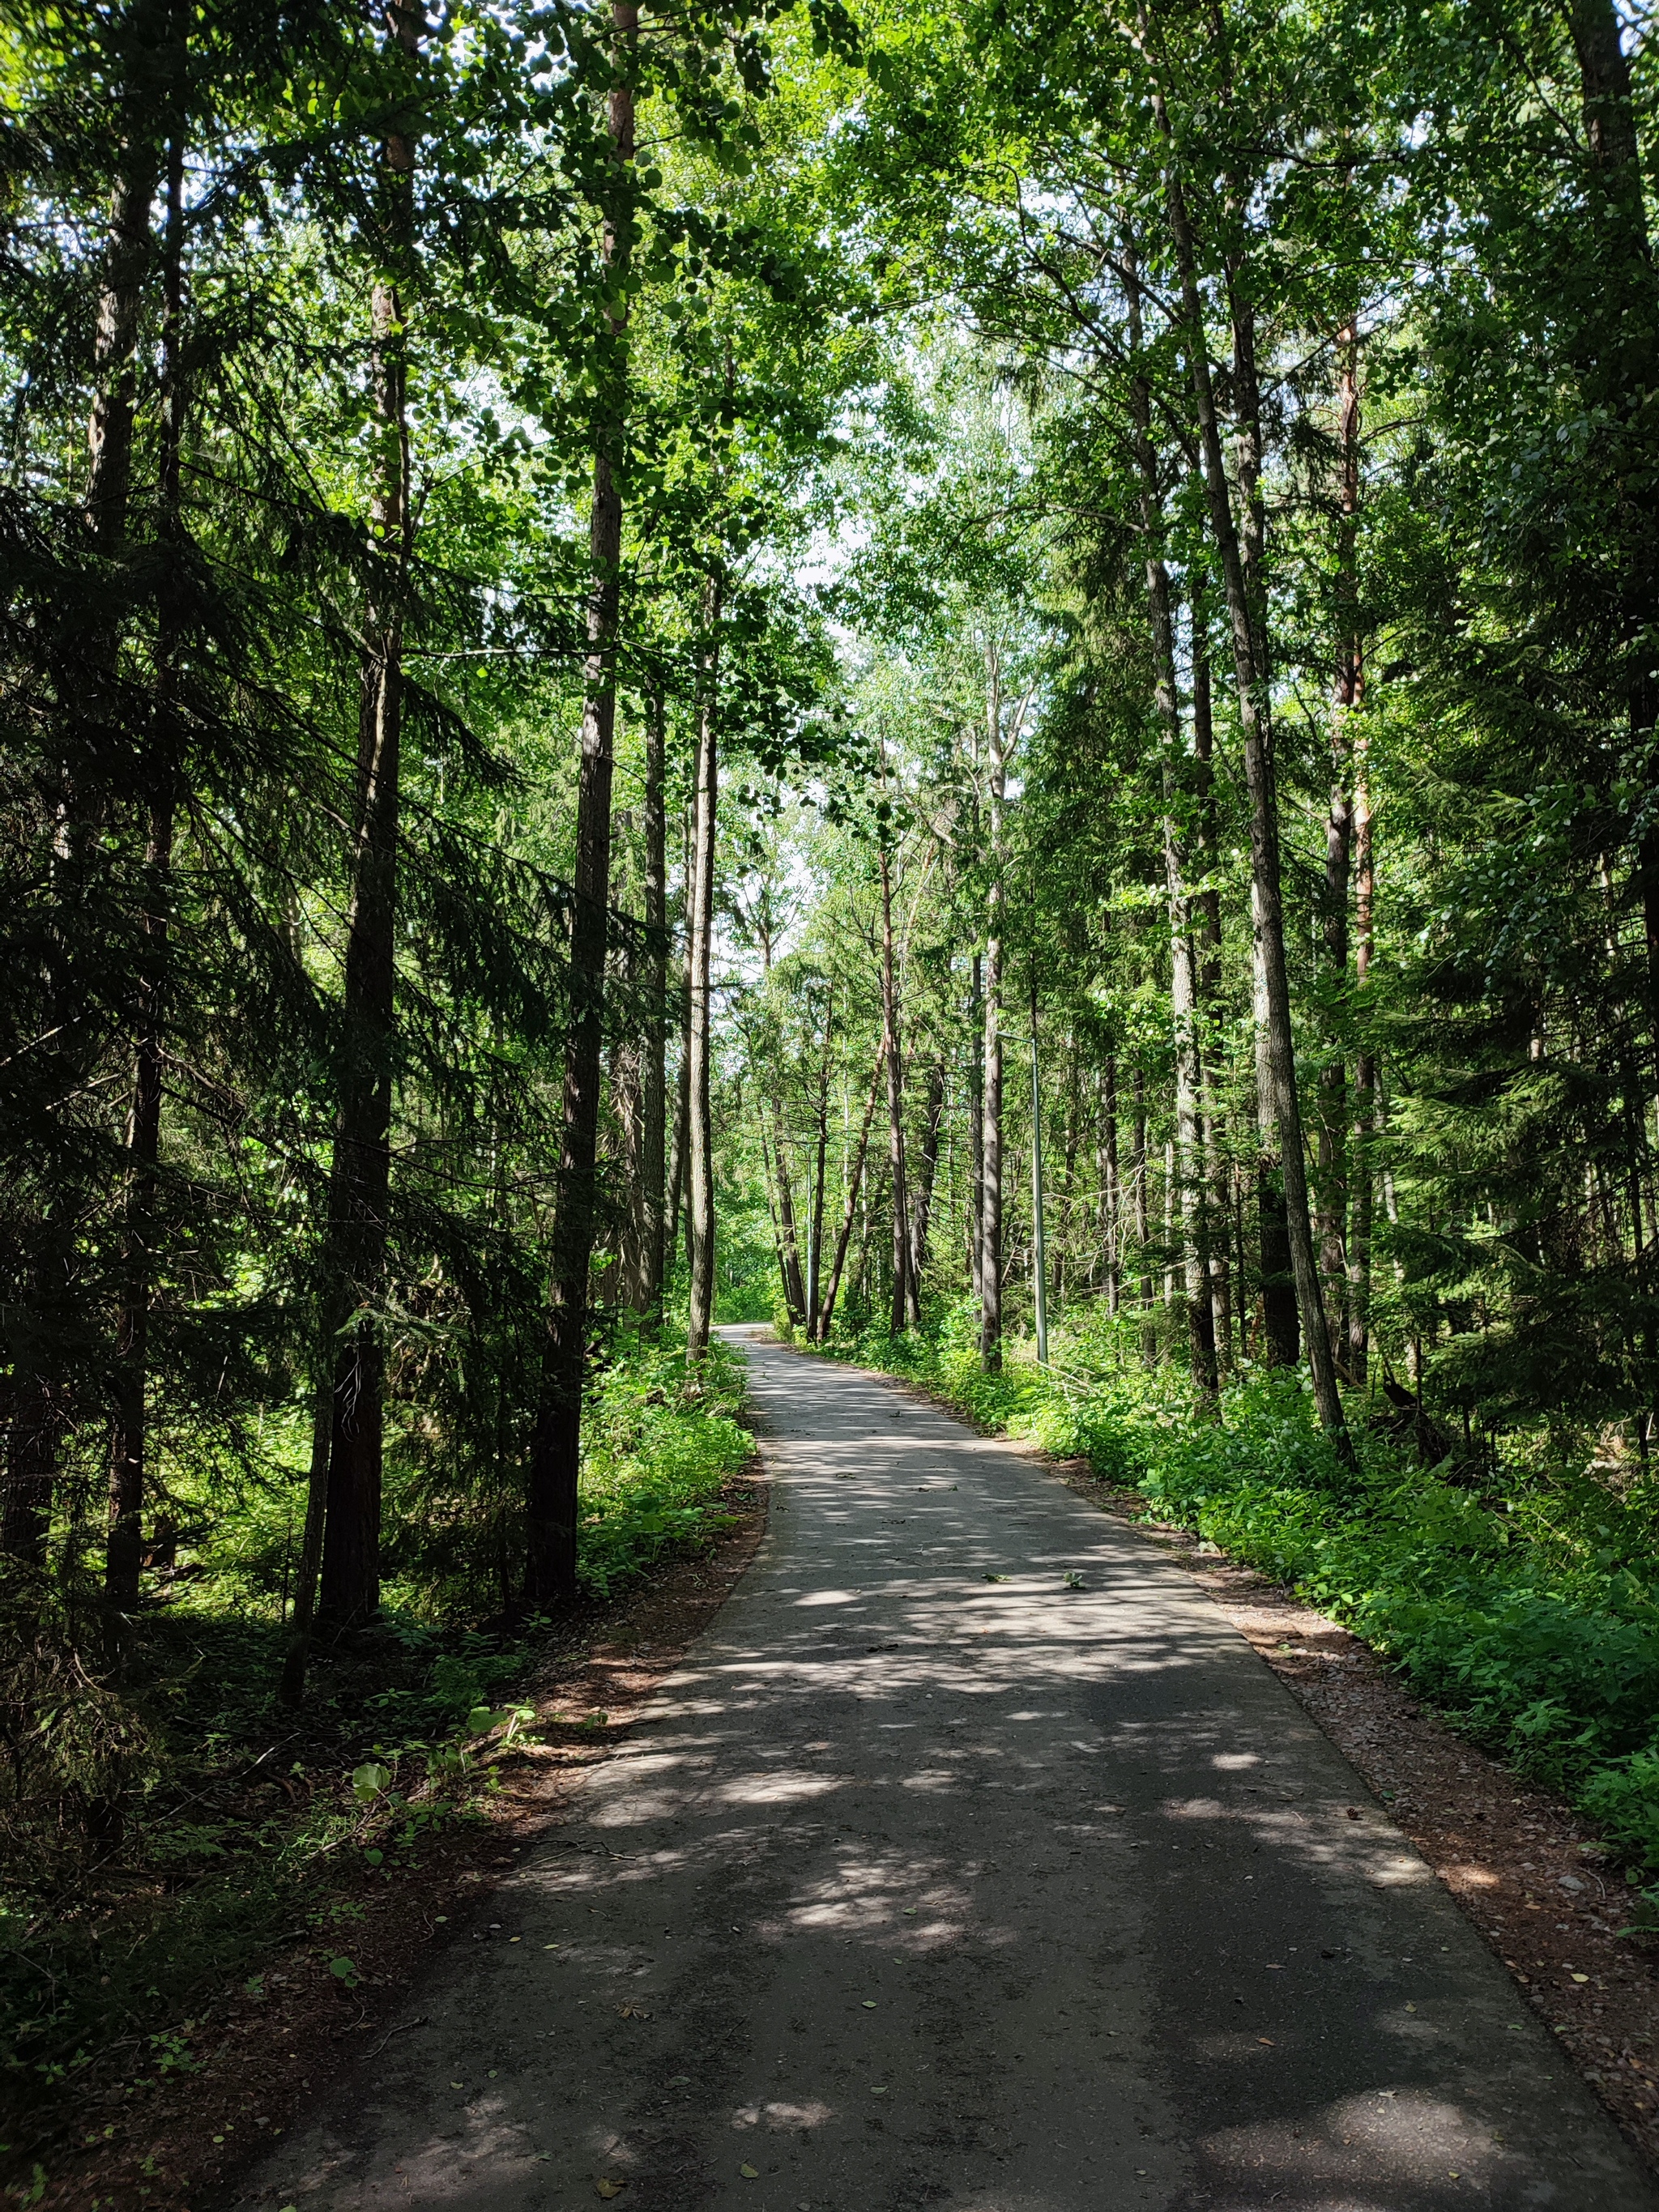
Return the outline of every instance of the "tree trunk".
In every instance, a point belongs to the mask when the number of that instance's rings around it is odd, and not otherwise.
[[[659,1330],[666,1255],[665,1183],[666,1039],[668,1024],[665,779],[665,705],[661,689],[653,687],[646,697],[645,849],[644,918],[651,942],[651,1016],[645,1039],[641,1104],[642,1159],[640,1237],[641,1271],[640,1306],[643,1322],[653,1335]]]
[[[988,891],[984,977],[984,1024],[981,1267],[981,1364],[987,1374],[1002,1371],[1003,1181],[1003,1047],[1000,1030],[1004,904],[1002,831],[1006,767],[999,662],[994,651],[988,666],[988,712],[990,884]]]
[[[580,1454],[591,1254],[597,1210],[597,1165],[609,911],[617,642],[621,584],[622,505],[617,483],[629,404],[624,308],[618,307],[599,339],[605,413],[598,428],[590,525],[590,562],[570,968],[571,1024],[565,1075],[562,1152],[556,1188],[546,1337],[526,1490],[525,1604],[536,1611],[574,1599]],[[639,12],[631,0],[612,0],[613,58],[622,74],[610,90],[604,246],[606,265],[625,276],[631,248],[635,100],[629,76]]]
[[[1000,1373],[1002,1366],[1003,1169],[1002,1155],[1003,1050],[1000,1028],[1002,950],[1000,937],[993,933],[987,944],[985,966],[981,1255],[981,1364],[987,1373]],[[1000,883],[992,892],[993,928],[999,927]]]
[[[671,1263],[676,1264],[682,1214],[685,1208],[686,1169],[689,1144],[690,1097],[690,1058],[689,944],[688,940],[687,979],[683,995],[679,1060],[676,1080],[673,1140],[665,1215],[665,1273]],[[688,1224],[686,1239],[688,1271],[692,1251]]]
[[[1338,334],[1340,441],[1338,592],[1344,622],[1337,651],[1332,716],[1333,784],[1326,834],[1326,873],[1322,933],[1327,976],[1345,1014],[1348,1006],[1348,909],[1352,868],[1355,811],[1352,716],[1364,701],[1363,643],[1358,629],[1357,527],[1359,489],[1360,424],[1357,332],[1352,323]],[[1346,1069],[1340,1052],[1322,1068],[1320,1080],[1318,1223],[1322,1267],[1343,1338],[1351,1334],[1347,1290],[1348,1182]]]
[[[777,1199],[777,1175],[763,1116],[760,1124],[763,1176],[782,1295],[791,1324],[800,1327],[805,1317],[802,1310],[799,1258],[787,1242]]]
[[[706,638],[696,759],[689,933],[690,1017],[688,1060],[688,1169],[691,1273],[687,1351],[689,1362],[698,1362],[707,1349],[715,1301],[715,1224],[711,1089],[712,1065],[711,962],[718,811],[717,689],[719,678],[718,627],[722,606],[722,584],[717,576],[709,578],[705,601]]]
[[[1310,1216],[1301,1113],[1297,1087],[1288,974],[1285,957],[1279,850],[1263,613],[1259,605],[1261,576],[1246,576],[1216,415],[1196,254],[1183,187],[1171,153],[1165,175],[1166,205],[1181,282],[1186,339],[1214,538],[1228,605],[1250,814],[1252,878],[1257,898],[1256,935],[1261,951],[1266,1002],[1266,1074],[1279,1145],[1291,1261],[1319,1419],[1345,1459],[1352,1452],[1338,1388]],[[1254,331],[1247,302],[1233,286],[1234,368],[1241,422],[1253,452],[1259,415],[1254,385]],[[1167,145],[1173,142],[1161,89],[1154,94],[1155,115]],[[1256,501],[1254,460],[1242,471],[1247,514]]]
[[[1254,1059],[1257,1123],[1256,1193],[1260,1279],[1266,1363],[1271,1365],[1295,1367],[1301,1354],[1301,1330],[1284,1191],[1278,1173],[1279,1139],[1272,1103],[1273,1085],[1269,1042],[1269,1016],[1265,957],[1261,944],[1259,896],[1253,883],[1251,893]]]
[[[781,1101],[774,1101],[773,1142],[786,1304],[797,1325],[805,1325],[809,1311],[800,1261],[799,1248]]]
[[[982,1308],[982,1268],[984,1197],[983,1145],[984,1091],[983,1038],[983,959],[977,948],[972,956],[969,1009],[969,1056],[968,1077],[968,1109],[969,1150],[969,1255],[972,1297]]]
[[[1320,1069],[1316,1141],[1316,1225],[1319,1241],[1320,1266],[1339,1337],[1346,1336],[1347,1080],[1345,1060],[1339,1051]],[[1348,951],[1348,907],[1352,865],[1352,813],[1348,734],[1340,728],[1334,735],[1332,787],[1326,823],[1326,860],[1322,935],[1328,984],[1339,1000],[1346,996]]]
[[[121,1267],[123,1287],[116,1341],[115,1415],[111,1452],[105,1593],[117,1620],[131,1613],[138,1601],[143,1547],[142,1519],[146,1472],[149,1321],[155,1276],[155,1220],[161,1116],[163,1032],[173,886],[173,822],[178,759],[174,691],[179,625],[175,574],[182,552],[181,507],[183,137],[175,127],[167,162],[167,224],[164,252],[160,525],[171,562],[158,607],[156,735],[144,761],[149,813],[144,866],[144,953],[138,1000]]]
[[[811,1334],[815,1341],[828,1341],[858,1206],[871,1128],[881,1086],[883,1062],[879,1054],[872,1074],[847,1185],[842,1218],[839,1232],[828,1288],[822,1310],[815,1316]]]
[[[815,1329],[821,1291],[833,1026],[833,983],[825,998],[823,1043],[819,1074],[815,1157],[811,1194],[806,1294],[806,1311],[809,1332]]]
[[[1364,1033],[1366,1017],[1365,994],[1372,952],[1375,886],[1372,818],[1370,799],[1367,741],[1363,728],[1355,732],[1353,784],[1353,868],[1355,891],[1354,995],[1360,1039],[1354,1062],[1351,1219],[1347,1249],[1348,1294],[1348,1365],[1352,1382],[1363,1385],[1368,1375],[1374,1172],[1371,1152],[1375,1123],[1376,1061]]]
[[[1199,1133],[1200,1075],[1197,975],[1177,814],[1182,738],[1174,623],[1169,575],[1161,551],[1164,527],[1156,452],[1152,445],[1150,386],[1138,372],[1131,380],[1131,413],[1138,471],[1147,605],[1153,658],[1154,698],[1164,753],[1163,841],[1171,962],[1171,1001],[1176,1085],[1176,1127],[1171,1161],[1175,1204],[1178,1213],[1194,1382],[1201,1394],[1212,1398],[1216,1389],[1216,1346],[1202,1189],[1203,1167]],[[1129,343],[1132,358],[1139,362],[1142,342],[1139,290],[1133,248],[1126,257]]]
[[[1132,1168],[1134,1231],[1138,1248],[1139,1302],[1142,1313],[1140,1340],[1143,1364],[1150,1369],[1158,1363],[1158,1338],[1153,1314],[1154,1284],[1148,1257],[1150,1235],[1146,1103],[1145,1071],[1138,1063],[1134,1070]]]
[[[890,854],[884,842],[878,853],[878,864],[882,909],[882,968],[883,1050],[885,1061],[889,1129],[889,1174],[892,1208],[892,1279],[890,1328],[892,1334],[902,1334],[908,1324],[908,1228],[903,1114],[903,1072],[893,928]]]
[[[94,360],[94,395],[88,427],[89,463],[86,510],[93,538],[100,550],[113,553],[125,544],[131,489],[134,412],[134,365],[144,289],[154,247],[150,214],[161,169],[143,101],[129,88],[130,120],[119,171],[112,195],[104,275],[97,306]]]
[[[1120,1182],[1116,1060],[1115,1053],[1108,1052],[1102,1077],[1101,1140],[1097,1156],[1101,1235],[1104,1249],[1108,1311],[1115,1317],[1121,1307],[1121,1211]]]
[[[365,617],[356,822],[343,989],[343,1036],[325,1266],[325,1341],[336,1353],[319,1616],[337,1630],[359,1625],[378,1611],[382,1466],[383,1354],[372,1310],[381,1292],[388,1231],[392,1064],[395,1049],[395,933],[400,799],[403,601],[411,551],[405,297],[412,246],[414,137],[402,124],[387,132],[381,161],[381,238],[385,273],[373,283],[370,303],[374,401],[371,528],[380,571]],[[421,17],[401,4],[392,14],[393,40],[410,57],[416,48]]]
[[[1608,319],[1595,333],[1590,402],[1603,401],[1623,426],[1634,426],[1650,406],[1653,349],[1659,333],[1659,289],[1656,286],[1631,74],[1614,0],[1570,0],[1569,20],[1580,73],[1581,108],[1592,172],[1592,222],[1600,252],[1600,292]],[[1652,744],[1659,702],[1651,651],[1644,638],[1651,633],[1659,594],[1654,566],[1659,546],[1651,469],[1644,462],[1625,472],[1627,483],[1645,479],[1639,491],[1625,490],[1634,510],[1626,520],[1621,587],[1623,627],[1630,660],[1628,717],[1638,754]],[[1659,1066],[1659,827],[1650,825],[1637,840],[1633,874],[1644,921],[1648,1024],[1655,1063]]]
[[[945,1096],[945,1073],[943,1055],[936,1053],[929,1065],[923,1116],[923,1135],[912,1203],[911,1237],[908,1272],[911,1327],[921,1328],[921,1292],[928,1255],[930,1223]]]

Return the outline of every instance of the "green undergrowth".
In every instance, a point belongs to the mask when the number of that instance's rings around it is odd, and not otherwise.
[[[256,1972],[281,1940],[301,1937],[349,1980],[352,1924],[379,1884],[396,1881],[434,1832],[477,1820],[532,1710],[517,1702],[564,1625],[544,1618],[512,1623],[460,1607],[453,1583],[424,1603],[406,1559],[370,1630],[314,1657],[302,1711],[283,1708],[274,1691],[287,1636],[256,1536],[235,1524],[205,1540],[170,1600],[146,1609],[137,1647],[118,1686],[93,1656],[93,1616],[77,1620],[72,1589],[1,1622],[9,1772],[0,1778],[0,2094],[14,2146],[74,2106],[74,2092],[93,2069],[125,2077],[129,2095],[191,2066],[215,1995]],[[630,1342],[617,1346],[586,1408],[579,1575],[589,1600],[605,1601],[668,1552],[701,1546],[732,1522],[722,1494],[750,1456],[739,1363],[717,1341],[695,1388],[688,1388],[683,1349]]]
[[[1540,1435],[1518,1437],[1474,1488],[1449,1468],[1426,1468],[1367,1419],[1371,1408],[1358,1394],[1348,1407],[1359,1467],[1345,1468],[1317,1427],[1304,1379],[1281,1372],[1255,1371],[1224,1389],[1217,1418],[1196,1413],[1185,1373],[1140,1365],[1130,1327],[1095,1314],[1052,1333],[1050,1368],[1038,1368],[1029,1343],[1012,1342],[1002,1375],[981,1372],[970,1314],[958,1308],[939,1316],[924,1334],[842,1333],[829,1348],[831,1355],[915,1378],[981,1426],[1031,1440],[1057,1457],[1085,1457],[1101,1477],[1139,1494],[1144,1516],[1188,1528],[1297,1592],[1386,1654],[1451,1723],[1589,1816],[1623,1857],[1632,1885],[1659,1877],[1659,1480],[1595,1468],[1583,1443]],[[1659,1927],[1659,1884],[1633,1902],[1637,1923]]]

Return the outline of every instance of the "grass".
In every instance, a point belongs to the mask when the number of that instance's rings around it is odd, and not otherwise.
[[[1626,1858],[1635,1925],[1659,1926],[1659,1572],[1654,1546],[1659,1483],[1644,1474],[1596,1467],[1586,1445],[1541,1435],[1517,1437],[1474,1488],[1453,1468],[1420,1468],[1393,1438],[1368,1425],[1363,1398],[1349,1407],[1359,1467],[1346,1468],[1318,1429],[1303,1378],[1279,1371],[1248,1372],[1224,1389],[1215,1417],[1196,1411],[1186,1375],[1172,1364],[1148,1371],[1139,1362],[1131,1323],[1090,1309],[1051,1333],[1051,1368],[1039,1369],[1029,1344],[1012,1342],[1001,1376],[981,1371],[970,1313],[958,1307],[939,1315],[925,1334],[893,1338],[879,1329],[838,1334],[831,1355],[917,1378],[981,1426],[1030,1439],[1058,1457],[1085,1457],[1101,1477],[1139,1493],[1146,1515],[1190,1529],[1300,1594],[1386,1654],[1450,1723],[1588,1815]]]

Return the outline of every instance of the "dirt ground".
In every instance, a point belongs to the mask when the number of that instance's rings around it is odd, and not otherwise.
[[[452,1828],[427,1848],[416,1867],[386,1881],[369,1878],[347,1895],[361,1911],[331,1941],[299,1930],[259,1977],[263,1996],[234,1986],[210,2008],[192,2042],[200,2069],[144,2089],[118,2080],[86,2100],[79,2136],[50,2156],[43,2193],[25,2182],[16,2198],[39,2212],[205,2212],[252,2154],[280,2136],[317,2087],[365,2046],[370,2057],[416,2022],[405,1994],[436,1931],[508,1869],[532,1838],[560,1819],[577,1778],[626,1735],[630,1718],[722,1603],[754,1554],[766,1528],[768,1491],[757,1462],[727,1486],[724,1504],[737,1521],[707,1552],[668,1561],[611,1602],[585,1607],[551,1649],[544,1671],[523,1696],[537,1706],[536,1741],[502,1771],[501,1793],[483,1802],[480,1820]],[[333,1950],[348,1951],[361,1979],[349,1990],[328,1970]]]

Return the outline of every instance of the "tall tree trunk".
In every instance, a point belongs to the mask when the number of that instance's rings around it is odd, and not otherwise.
[[[1355,823],[1353,715],[1364,700],[1363,643],[1358,629],[1357,528],[1359,490],[1360,420],[1357,331],[1352,323],[1338,334],[1339,386],[1338,593],[1342,618],[1334,676],[1332,717],[1333,785],[1326,831],[1326,872],[1322,933],[1327,977],[1345,1016],[1348,1007],[1349,908]],[[1348,1188],[1346,1068],[1340,1051],[1322,1068],[1320,1080],[1318,1222],[1322,1266],[1342,1336],[1349,1335],[1347,1283]]]
[[[1642,430],[1641,417],[1650,415],[1653,353],[1659,338],[1659,283],[1656,283],[1631,71],[1614,0],[1570,0],[1569,21],[1580,72],[1581,111],[1591,161],[1591,226],[1601,263],[1601,293],[1607,317],[1594,335],[1588,404],[1604,404],[1624,427]],[[1651,781],[1651,766],[1641,757],[1652,747],[1659,714],[1659,693],[1649,640],[1659,609],[1659,525],[1650,462],[1645,452],[1622,472],[1632,511],[1623,520],[1622,623],[1628,659],[1628,718],[1642,784]],[[1645,924],[1647,1015],[1654,1062],[1659,1066],[1659,826],[1650,824],[1637,839],[1633,874]],[[1651,447],[1650,422],[1644,443]]]
[[[135,395],[135,362],[144,289],[154,252],[151,212],[161,173],[158,147],[138,63],[126,95],[127,121],[120,167],[112,194],[109,226],[94,331],[94,393],[88,428],[89,465],[85,507],[94,541],[101,551],[117,553],[126,543],[131,477]]]
[[[825,996],[823,1042],[819,1073],[815,1155],[811,1194],[806,1292],[806,1310],[809,1332],[815,1329],[821,1291],[833,1028],[833,981]]]
[[[1354,996],[1359,1040],[1354,1062],[1351,1219],[1347,1249],[1348,1294],[1348,1368],[1352,1382],[1363,1385],[1368,1375],[1375,1169],[1371,1156],[1376,1120],[1376,1064],[1366,1035],[1366,990],[1373,947],[1375,876],[1367,739],[1362,726],[1356,731],[1353,757]]]
[[[1347,1079],[1346,1061],[1340,1050],[1324,1062],[1319,1074],[1316,1145],[1316,1220],[1321,1270],[1339,1336],[1346,1335]],[[1332,787],[1326,824],[1326,860],[1321,933],[1328,986],[1340,1004],[1347,994],[1348,907],[1352,865],[1352,818],[1351,747],[1346,730],[1334,732]]]
[[[580,1452],[591,1255],[597,1209],[597,1165],[609,911],[617,642],[621,586],[622,503],[617,484],[629,405],[625,308],[618,305],[597,341],[603,410],[596,428],[576,838],[577,854],[571,933],[571,1021],[564,1085],[562,1151],[556,1187],[546,1336],[526,1489],[525,1604],[533,1611],[572,1600],[575,1595]],[[603,250],[613,276],[625,278],[632,250],[635,99],[631,74],[639,11],[632,0],[612,0],[613,61],[619,72],[610,93]]]
[[[1194,562],[1190,569],[1189,605],[1193,707],[1194,781],[1199,849],[1204,886],[1191,902],[1198,962],[1198,991],[1201,1036],[1200,1070],[1203,1102],[1203,1148],[1207,1169],[1206,1207],[1213,1338],[1218,1370],[1231,1370],[1232,1278],[1230,1264],[1231,1170],[1221,1141],[1224,1060],[1218,1041],[1222,984],[1222,932],[1219,893],[1220,842],[1213,767],[1213,727],[1207,578],[1201,563]]]
[[[1301,1352],[1301,1330],[1285,1194],[1278,1170],[1279,1136],[1273,1109],[1266,957],[1261,941],[1259,896],[1253,883],[1251,892],[1254,1072],[1257,1121],[1256,1206],[1265,1358],[1268,1365],[1296,1366]]]
[[[105,1593],[116,1620],[130,1614],[138,1601],[143,1547],[142,1517],[146,1474],[149,1325],[155,1274],[155,1220],[161,1119],[163,1033],[172,899],[173,824],[178,759],[175,698],[179,629],[177,568],[183,556],[181,496],[182,369],[183,137],[176,126],[168,149],[163,281],[161,428],[159,499],[161,537],[170,557],[158,609],[155,729],[144,761],[148,817],[144,866],[144,947],[137,1005],[121,1269],[123,1285],[116,1340],[115,1414],[111,1449]]]
[[[1258,544],[1255,575],[1247,577],[1217,418],[1194,238],[1162,89],[1154,92],[1155,116],[1170,151],[1165,173],[1165,202],[1180,278],[1185,337],[1215,544],[1228,607],[1250,816],[1252,878],[1257,897],[1256,934],[1261,951],[1267,1012],[1265,1068],[1279,1146],[1291,1259],[1318,1418],[1342,1456],[1352,1455],[1338,1387],[1310,1215],[1301,1112],[1297,1086],[1288,974],[1285,954],[1278,819]],[[1237,285],[1231,287],[1238,415],[1253,452],[1258,445],[1259,404],[1254,389],[1254,330],[1247,301]],[[1257,501],[1254,458],[1242,471],[1247,515]]]
[[[778,1262],[781,1289],[792,1326],[800,1326],[803,1319],[798,1256],[786,1241],[777,1197],[777,1178],[771,1145],[763,1115],[760,1128],[763,1176],[775,1255]]]
[[[669,1019],[665,787],[665,702],[660,687],[653,686],[646,694],[644,823],[645,854],[644,918],[650,938],[651,1015],[645,1037],[641,1108],[642,1146],[640,1241],[641,1267],[640,1306],[642,1317],[652,1334],[660,1328],[667,1233],[665,1213],[666,1036]]]
[[[930,1222],[945,1095],[945,1073],[943,1054],[936,1053],[929,1063],[923,1115],[923,1133],[911,1207],[911,1236],[908,1271],[909,1318],[912,1328],[921,1328],[921,1291],[928,1255]]]
[[[882,963],[883,1050],[885,1061],[889,1129],[889,1175],[892,1207],[892,1281],[890,1328],[893,1334],[902,1334],[908,1324],[908,1231],[903,1110],[903,1073],[900,1013],[896,969],[890,855],[884,842],[878,852],[878,865],[882,912]]]
[[[1119,1161],[1117,1073],[1115,1053],[1108,1052],[1102,1077],[1100,1146],[1097,1158],[1099,1182],[1100,1231],[1104,1249],[1108,1311],[1115,1317],[1121,1307],[1121,1200]]]
[[[981,1346],[982,1367],[987,1373],[1000,1373],[1002,1364],[1003,1177],[1003,1047],[1000,1027],[1002,960],[1001,937],[993,934],[987,942],[985,971],[981,1251]],[[1000,897],[1000,884],[994,888],[994,927],[999,927],[995,903]]]
[[[1004,923],[1003,816],[1006,768],[999,663],[994,649],[989,656],[987,714],[990,880],[988,891],[984,975],[983,1115],[981,1146],[981,1364],[986,1373],[1000,1373],[1002,1368],[1003,1181],[1003,1045],[1000,1028]]]
[[[380,571],[365,619],[356,822],[343,989],[343,1039],[331,1183],[325,1291],[335,1366],[319,1615],[337,1629],[359,1625],[379,1609],[384,1357],[373,1313],[382,1287],[388,1230],[392,1066],[395,1049],[395,935],[400,800],[403,604],[412,546],[407,417],[407,290],[412,272],[414,131],[401,122],[383,143],[380,193],[382,271],[372,287],[370,307],[374,403],[371,527]],[[400,4],[391,12],[393,42],[407,57],[415,54],[422,21],[415,9]]]
[[[675,1088],[673,1139],[665,1217],[665,1268],[678,1264],[678,1247],[683,1213],[689,1212],[685,1206],[690,1115],[690,1000],[689,996],[690,946],[688,939],[687,980],[682,1000],[680,1051]],[[685,1246],[689,1272],[692,1252],[688,1217]]]
[[[977,948],[972,957],[969,1024],[968,1114],[969,1163],[969,1222],[971,1293],[976,1305],[982,1307],[982,1277],[984,1192],[983,1144],[984,1087],[983,957]]]
[[[1149,1262],[1150,1215],[1146,1082],[1144,1068],[1138,1063],[1134,1071],[1132,1165],[1133,1223],[1138,1251],[1138,1291],[1142,1316],[1140,1339],[1143,1364],[1149,1368],[1157,1365],[1158,1341],[1154,1316],[1154,1282]]]
[[[799,1246],[781,1100],[774,1100],[773,1145],[786,1300],[793,1320],[804,1326],[809,1313],[800,1260]]]
[[[688,1168],[691,1276],[688,1326],[688,1359],[695,1364],[706,1352],[716,1297],[712,1082],[711,962],[718,813],[717,690],[719,679],[719,625],[722,605],[721,580],[712,576],[705,597],[706,641],[703,656],[695,789],[690,909],[689,919],[690,1025],[688,1044]]]
[[[1153,658],[1154,698],[1164,754],[1163,840],[1171,963],[1171,1003],[1176,1082],[1176,1126],[1171,1160],[1174,1200],[1178,1214],[1194,1382],[1201,1394],[1212,1397],[1216,1389],[1216,1350],[1202,1187],[1203,1167],[1198,1126],[1201,1083],[1199,1060],[1197,974],[1177,815],[1182,737],[1173,611],[1169,576],[1161,550],[1164,526],[1157,455],[1152,443],[1150,386],[1139,371],[1131,378],[1131,413],[1138,471],[1147,605]],[[1142,345],[1140,298],[1133,246],[1125,258],[1131,357],[1138,362]]]
[[[811,1333],[815,1341],[828,1341],[843,1273],[853,1227],[857,1214],[871,1129],[880,1091],[884,1062],[878,1054],[871,1079],[858,1137],[849,1168],[842,1215],[828,1286],[822,1308],[814,1318]]]

